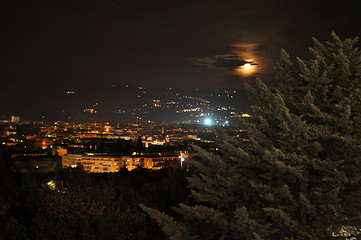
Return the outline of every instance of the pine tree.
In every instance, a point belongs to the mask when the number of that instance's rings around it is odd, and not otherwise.
[[[250,141],[245,142],[234,139],[219,131],[221,153],[211,153],[196,147],[202,159],[193,163],[199,171],[189,179],[193,198],[196,204],[191,206],[181,204],[176,210],[183,216],[177,225],[189,230],[187,234],[197,236],[201,239],[342,239],[356,237],[361,226],[361,62],[361,52],[354,46],[358,38],[341,41],[337,35],[332,33],[333,41],[322,44],[314,38],[314,45],[310,50],[313,55],[311,60],[297,59],[297,64],[293,64],[288,54],[282,50],[280,60],[276,67],[278,87],[270,87],[258,80],[256,89],[248,87],[251,97],[257,105],[253,107],[254,116],[250,121],[241,120],[241,126],[248,131]],[[147,211],[154,218],[163,219],[159,212]]]

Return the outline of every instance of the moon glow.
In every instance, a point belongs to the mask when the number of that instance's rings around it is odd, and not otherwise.
[[[240,66],[235,69],[236,70],[236,74],[243,76],[249,76],[253,74],[255,70],[256,67],[257,66],[251,63],[245,63],[245,64]]]
[[[247,63],[243,65],[243,68],[245,69],[249,69],[253,66],[249,63]]]

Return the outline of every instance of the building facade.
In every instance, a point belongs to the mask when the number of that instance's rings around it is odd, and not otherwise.
[[[110,172],[117,172],[120,170],[121,160],[121,156],[115,156],[102,154],[92,153],[85,153],[83,154],[67,154],[62,157],[62,162],[63,168],[70,167],[74,168],[81,166],[85,170],[89,172],[97,173]]]
[[[72,167],[70,168],[80,167],[89,172],[95,173],[112,172],[116,172],[120,171],[120,168],[125,168],[129,171],[139,168],[154,170],[162,169],[165,165],[171,161],[178,161],[178,155],[164,156],[144,156],[140,155],[128,156],[111,155],[99,153],[85,153],[83,154],[66,154],[62,156],[62,164],[63,168]]]

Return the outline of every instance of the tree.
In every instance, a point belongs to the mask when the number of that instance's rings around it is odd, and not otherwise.
[[[143,150],[143,143],[141,137],[142,136],[139,136],[136,143],[136,151],[140,151],[139,152]]]
[[[295,66],[287,53],[282,50],[280,61],[276,66],[278,87],[269,87],[257,79],[257,90],[248,86],[250,95],[256,104],[253,108],[254,116],[250,121],[241,120],[241,126],[249,131],[249,141],[245,142],[234,139],[219,131],[220,154],[208,152],[196,147],[202,159],[193,163],[198,170],[189,180],[195,204],[189,205],[182,204],[175,210],[183,216],[178,223],[163,224],[163,229],[171,235],[175,232],[172,226],[180,227],[185,236],[177,238],[173,234],[173,239],[189,239],[193,236],[197,236],[201,239],[336,239],[350,237],[356,237],[361,226],[361,124],[361,53],[354,45],[358,38],[341,41],[337,35],[332,33],[333,41],[322,44],[314,38],[314,45],[310,50],[313,55],[311,60],[297,59]],[[166,218],[162,214],[143,207],[152,217],[162,222]]]

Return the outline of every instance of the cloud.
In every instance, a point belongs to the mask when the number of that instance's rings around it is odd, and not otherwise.
[[[196,58],[186,59],[190,62],[197,66],[207,67],[207,68],[219,70],[221,71],[226,70],[234,70],[234,69],[247,63],[249,63],[253,65],[257,65],[251,61],[248,61],[239,57],[240,56],[229,54],[225,54],[227,55],[221,55],[209,56],[201,58]]]
[[[259,65],[258,60],[260,55],[262,55],[262,52],[267,51],[267,46],[259,44],[253,43],[238,43],[231,46],[232,50],[228,53],[209,56],[197,58],[191,58],[186,60],[197,66],[213,69],[230,74],[234,74],[236,69],[245,64],[248,63],[252,65]]]

